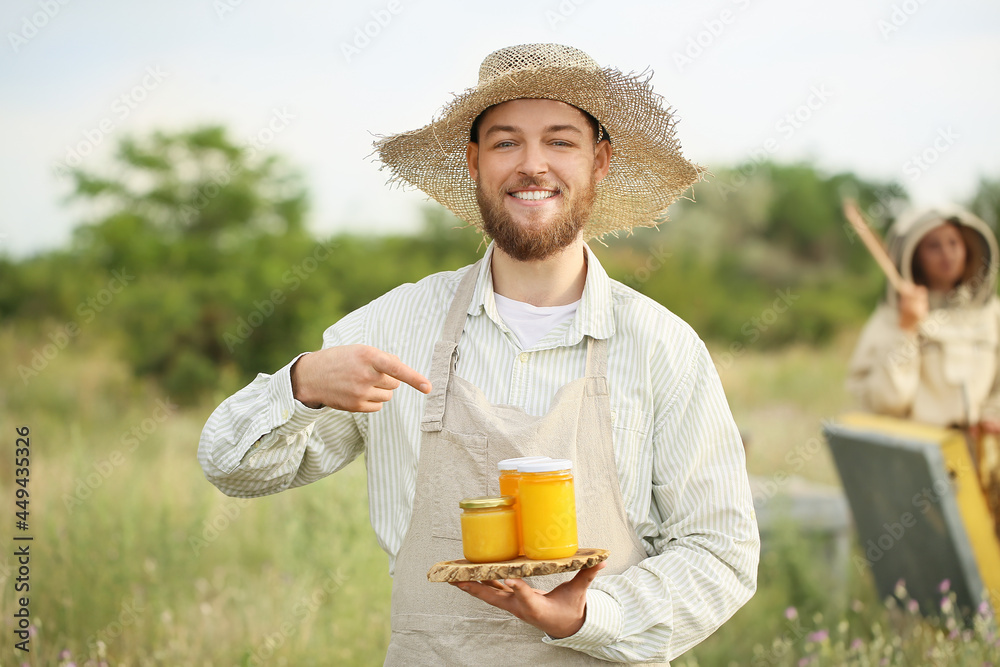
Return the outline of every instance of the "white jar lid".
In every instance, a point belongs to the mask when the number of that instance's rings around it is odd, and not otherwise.
[[[507,459],[503,460],[498,463],[499,470],[504,471],[512,471],[518,469],[519,464],[534,461],[548,460],[550,457],[542,456],[529,456],[525,457],[520,457]]]
[[[541,461],[531,461],[522,463],[518,465],[518,471],[522,473],[549,472],[568,470],[572,470],[572,461],[568,459],[549,459]]]

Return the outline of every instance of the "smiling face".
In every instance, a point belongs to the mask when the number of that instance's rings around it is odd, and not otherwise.
[[[577,240],[590,215],[596,184],[607,174],[612,149],[607,141],[596,143],[591,123],[582,111],[563,102],[539,99],[517,99],[491,107],[478,120],[478,142],[469,142],[467,153],[470,174],[477,184],[477,198],[484,221],[484,229],[502,251],[521,261],[542,260]]]
[[[944,292],[953,289],[963,277],[965,272],[967,251],[964,239],[958,227],[951,223],[945,223],[925,234],[917,246],[914,256],[916,278],[931,290]]]

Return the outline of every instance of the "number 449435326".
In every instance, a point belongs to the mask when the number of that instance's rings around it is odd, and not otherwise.
[[[28,510],[29,496],[28,488],[30,473],[30,432],[27,426],[16,428],[17,435],[15,453],[15,488],[17,526],[21,530],[28,530]]]

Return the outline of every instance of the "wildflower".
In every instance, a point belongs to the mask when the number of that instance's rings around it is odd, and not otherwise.
[[[812,642],[822,642],[828,639],[829,635],[828,631],[824,629],[808,634],[807,641]]]
[[[907,608],[910,613],[915,614],[919,611],[919,605],[917,601],[911,598],[907,603]]]
[[[850,649],[852,651],[859,651],[863,646],[863,642],[860,638],[856,638],[851,642]]]
[[[950,579],[946,578],[940,582],[939,587],[939,591],[942,595],[947,593],[950,589]]]
[[[790,620],[794,620],[798,618],[798,614],[797,610],[794,606],[790,606],[786,608],[784,614],[786,619]]]
[[[71,658],[71,654],[69,650],[68,649],[64,649],[60,652],[59,656],[59,660],[67,660]]]
[[[985,600],[980,602],[977,608],[977,615],[984,617],[989,617],[991,609],[989,604]]]
[[[798,667],[806,667],[814,661],[815,656],[808,656],[801,658],[798,662]]]
[[[940,604],[941,611],[946,614],[952,611],[952,603],[950,598],[945,597],[941,599]]]

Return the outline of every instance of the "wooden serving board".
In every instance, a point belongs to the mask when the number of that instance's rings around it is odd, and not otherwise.
[[[608,551],[603,549],[585,548],[579,550],[573,556],[559,559],[534,560],[523,557],[501,562],[475,563],[462,559],[439,562],[432,566],[427,575],[429,581],[434,582],[478,581],[546,575],[577,570],[587,567],[591,567],[607,559],[610,555]]]

